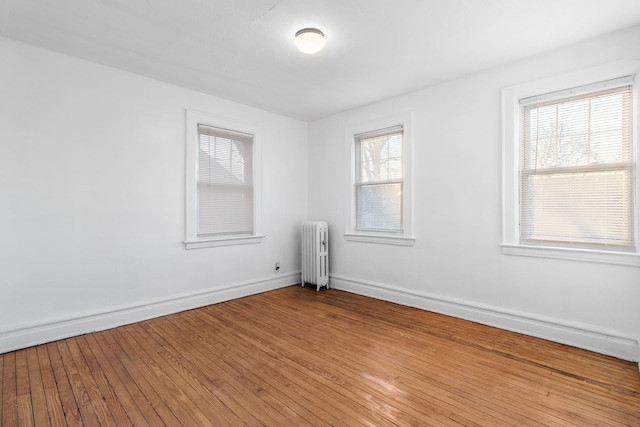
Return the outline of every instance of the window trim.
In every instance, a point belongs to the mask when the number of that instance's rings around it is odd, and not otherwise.
[[[388,117],[356,125],[349,126],[345,129],[347,168],[346,208],[345,229],[344,238],[348,241],[405,246],[413,246],[415,243],[413,217],[413,172],[414,114],[411,112]],[[356,161],[355,136],[382,129],[391,128],[396,126],[403,126],[403,184],[402,217],[403,230],[399,232],[393,231],[356,230]]]
[[[502,89],[502,241],[501,245],[503,254],[614,264],[640,267],[640,186],[638,182],[637,162],[639,149],[638,138],[638,126],[640,122],[640,104],[638,104],[640,59],[616,62],[589,69],[561,75]],[[636,244],[635,252],[625,252],[589,249],[535,245],[530,243],[524,244],[520,243],[519,220],[520,215],[519,194],[520,130],[520,100],[541,95],[616,79],[630,75],[634,76],[632,97],[635,109],[633,115],[633,161],[635,184],[634,229],[634,237]]]
[[[190,249],[260,243],[264,237],[261,233],[261,180],[260,167],[261,163],[260,148],[260,130],[255,126],[226,119],[187,109],[185,110],[186,136],[185,191],[185,237],[184,244],[186,249]],[[214,127],[232,130],[253,135],[253,187],[254,199],[253,210],[254,231],[252,235],[245,234],[213,236],[198,236],[197,172],[198,128],[199,124]]]

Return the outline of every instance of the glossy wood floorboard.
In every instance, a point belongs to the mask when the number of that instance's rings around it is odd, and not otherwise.
[[[86,335],[0,355],[0,426],[376,426],[640,426],[640,377],[637,364],[441,315],[334,290],[290,287],[97,333]]]

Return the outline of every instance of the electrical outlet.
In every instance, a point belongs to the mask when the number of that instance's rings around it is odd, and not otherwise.
[[[280,264],[281,263],[277,262],[275,264],[275,270],[273,271],[278,272],[280,269]]]

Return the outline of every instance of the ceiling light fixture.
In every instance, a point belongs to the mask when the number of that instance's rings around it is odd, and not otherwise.
[[[304,28],[295,33],[295,44],[297,48],[301,51],[306,54],[314,54],[320,51],[325,45],[325,41],[323,32],[315,28]]]

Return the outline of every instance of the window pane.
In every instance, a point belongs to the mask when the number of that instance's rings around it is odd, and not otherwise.
[[[198,235],[249,234],[253,232],[253,191],[251,187],[222,186],[210,185],[198,183]]]
[[[388,180],[402,179],[402,133],[395,132],[395,133],[357,140],[358,164],[356,168],[357,180],[360,182],[378,182]]]
[[[626,170],[619,171],[573,174],[530,175],[523,184],[523,201],[531,207],[522,222],[523,238],[534,240],[557,242],[565,241],[584,244],[629,245],[629,232],[633,220],[625,189],[630,183],[630,173]]]
[[[357,187],[357,221],[356,228],[363,230],[371,230],[402,231],[402,185],[398,183],[393,184],[362,185]]]

